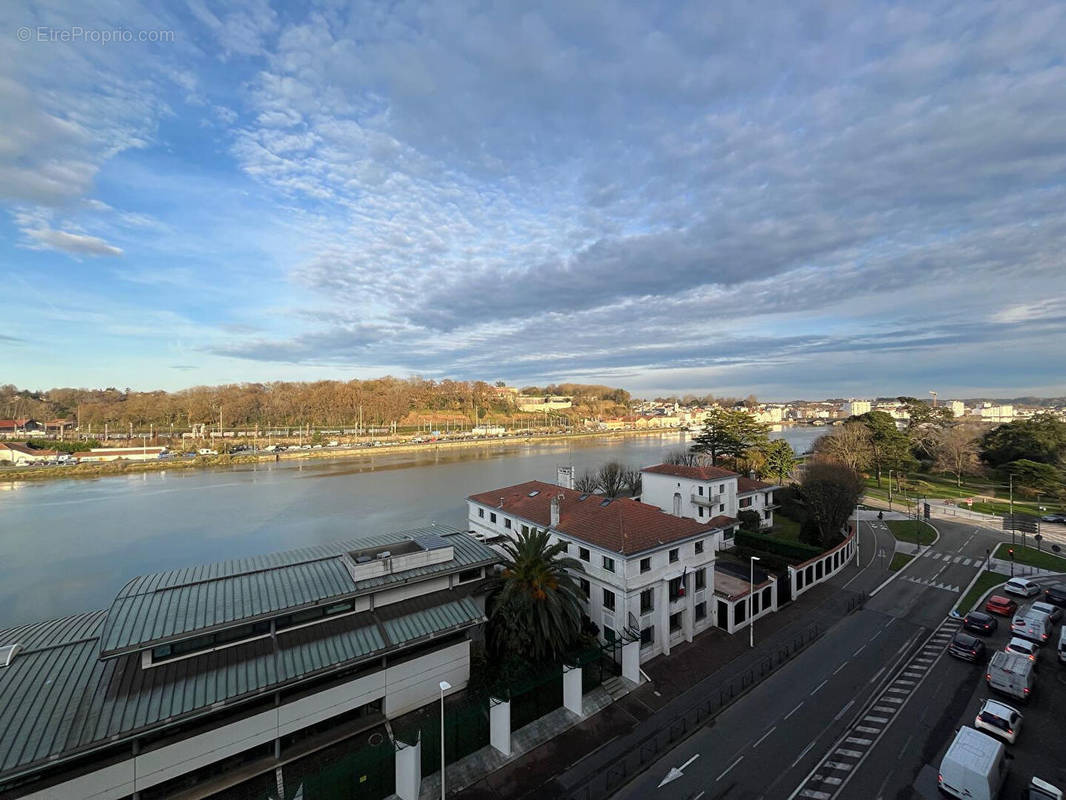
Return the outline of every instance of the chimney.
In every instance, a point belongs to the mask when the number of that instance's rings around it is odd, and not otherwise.
[[[550,508],[550,527],[557,527],[560,521],[560,508],[563,495],[560,494],[552,498]]]
[[[572,465],[560,466],[557,469],[557,485],[570,490],[574,490],[574,469]]]
[[[752,480],[756,480],[756,471],[754,470],[749,470],[748,477]]]
[[[498,502],[498,506],[497,507],[501,509],[504,507],[504,498],[500,497]]]

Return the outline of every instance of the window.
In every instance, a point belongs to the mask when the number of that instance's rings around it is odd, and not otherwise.
[[[604,609],[611,611],[615,611],[615,594],[611,591],[605,588],[603,591],[603,603]]]
[[[480,508],[479,507],[478,512],[479,517],[484,518],[485,514],[485,512],[484,508]]]
[[[603,632],[605,640],[608,644],[612,643],[616,640],[617,636],[616,632],[612,629],[605,626]]]
[[[651,569],[651,557],[645,557],[640,560],[639,564],[640,572],[643,573],[649,572]]]
[[[734,625],[740,624],[746,620],[746,602],[738,602],[734,607]]]
[[[490,522],[492,523],[496,523],[497,521],[497,516],[495,512],[491,512],[493,513],[490,513]]]
[[[750,497],[740,499],[738,504],[739,508],[748,508],[752,506],[752,498]]]
[[[765,500],[765,504],[768,506],[773,504],[773,493],[769,492],[764,495]]]
[[[724,504],[720,504],[719,507],[719,511],[720,513],[724,513],[725,511],[725,506]]]
[[[458,583],[463,583],[479,579],[482,573],[481,568],[474,568],[476,569],[465,570],[458,573],[457,580]]]
[[[654,609],[654,589],[646,589],[641,592],[640,597],[640,614],[646,614],[652,612]]]
[[[669,628],[671,633],[675,633],[682,630],[683,622],[683,611],[679,611],[669,616]]]
[[[655,639],[654,632],[654,626],[649,626],[641,630],[641,646],[642,648],[650,646],[654,643]]]
[[[512,520],[509,518],[504,518],[504,525],[505,529],[511,529],[512,525]]]
[[[679,559],[679,548],[674,548],[669,551],[669,563],[676,563]]]
[[[735,528],[727,528],[724,533],[724,539],[733,539],[735,532]]]
[[[678,577],[670,580],[668,584],[668,592],[670,601],[673,602],[683,597],[685,593],[682,578]]]
[[[700,540],[695,543],[695,554],[698,555],[703,554],[704,550],[704,540]]]
[[[602,559],[602,565],[604,569],[610,572],[615,572],[615,563],[614,559],[609,557],[603,556]]]
[[[698,495],[703,497],[704,493],[704,488],[702,485],[698,487]]]
[[[590,561],[590,552],[588,548],[580,547],[579,550],[579,556],[580,560],[588,562]]]
[[[702,568],[695,571],[695,587],[697,591],[702,590],[706,588],[706,570]]]
[[[580,587],[582,593],[586,599],[590,598],[590,584],[588,580],[584,579],[579,579],[579,583]]]
[[[699,506],[698,509],[698,515],[700,518],[704,517],[704,510],[703,506]]]
[[[725,485],[723,484],[719,486],[719,493],[722,494],[725,492]]]
[[[530,531],[530,527],[527,525],[522,524],[521,528],[522,534],[525,535],[529,535]]]
[[[255,623],[243,625],[209,634],[155,647],[152,651],[152,662],[165,660],[197,652],[210,650],[222,646],[271,633],[270,621],[261,621]],[[325,608],[321,607],[312,610],[315,618],[325,615]],[[350,606],[350,604],[337,604]]]
[[[559,539],[557,542],[560,546],[562,552],[568,552],[569,545],[569,541]]]
[[[706,616],[706,602],[701,602],[695,606],[694,611],[696,621],[697,620],[703,620]]]
[[[765,510],[763,513],[764,519],[768,520],[771,519],[771,514],[773,513],[769,510]]]

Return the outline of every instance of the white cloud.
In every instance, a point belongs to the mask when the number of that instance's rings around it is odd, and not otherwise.
[[[96,237],[45,228],[38,228],[24,231],[34,242],[32,246],[38,249],[49,249],[66,252],[75,255],[106,256],[119,256],[123,254],[123,250],[107,243],[103,240]]]

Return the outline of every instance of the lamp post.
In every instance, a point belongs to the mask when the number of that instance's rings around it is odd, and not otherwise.
[[[446,691],[452,688],[450,684],[446,681],[439,681],[440,694],[441,718],[441,726],[440,730],[441,740],[441,800],[445,800],[446,793],[445,780],[445,736],[444,713],[444,696]]]
[[[749,647],[754,648],[754,562],[761,559],[756,556],[750,556],[750,563],[749,601]]]
[[[892,493],[893,469],[889,469],[889,479],[888,496],[889,510],[892,511]]]

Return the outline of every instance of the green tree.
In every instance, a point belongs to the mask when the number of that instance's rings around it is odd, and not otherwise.
[[[912,465],[913,459],[910,453],[910,441],[907,435],[898,429],[894,420],[888,413],[881,411],[872,411],[854,418],[865,425],[870,435],[870,462],[876,473],[877,486],[881,486],[882,471],[890,469],[898,470]]]
[[[764,450],[765,461],[763,470],[765,476],[774,478],[779,485],[784,485],[786,479],[792,472],[796,464],[795,454],[790,444],[782,439],[776,439],[768,442]]]
[[[1061,464],[1066,458],[1066,424],[1047,413],[1040,413],[1028,419],[1000,425],[984,434],[980,441],[981,460],[993,467],[999,467],[1012,461],[1025,460],[1049,464]]]
[[[502,544],[504,559],[502,571],[489,582],[489,619],[487,633],[489,646],[497,656],[505,659],[517,655],[536,663],[557,662],[579,642],[582,628],[581,593],[570,572],[584,572],[579,561],[564,555],[566,544],[560,543],[550,544],[548,531],[534,529]]]
[[[805,467],[800,487],[803,505],[806,511],[805,525],[807,530],[817,530],[817,542],[810,541],[810,536],[801,531],[801,536],[811,543],[827,548],[839,543],[842,537],[841,531],[861,498],[865,487],[858,472],[843,464],[816,460]]]
[[[1063,471],[1054,465],[1023,459],[1019,459],[1002,466],[1001,471],[1006,481],[1008,475],[1013,475],[1014,485],[1028,490],[1032,493],[1055,494],[1063,494]]]
[[[738,519],[741,529],[753,533],[760,533],[760,517],[757,512],[749,510],[743,510],[738,513]]]
[[[746,457],[751,450],[763,446],[767,439],[768,426],[757,422],[752,415],[743,411],[714,408],[708,414],[703,429],[693,442],[690,448],[692,452],[706,454],[710,459],[711,465],[717,465],[725,458],[735,462]]]

